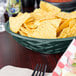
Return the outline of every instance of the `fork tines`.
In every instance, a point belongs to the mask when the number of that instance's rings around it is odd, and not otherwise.
[[[33,74],[32,72],[32,76],[44,76],[47,68],[47,67],[48,66],[43,64],[42,67],[40,63],[40,65],[37,64],[35,68]]]

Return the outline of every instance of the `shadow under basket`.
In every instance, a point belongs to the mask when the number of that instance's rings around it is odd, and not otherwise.
[[[9,23],[8,21],[5,25],[6,31],[11,34],[16,41],[23,46],[33,51],[38,52],[45,54],[52,54],[61,53],[65,52],[65,51],[69,45],[71,41],[75,38],[76,38],[76,37],[65,38],[61,39],[42,39],[29,37],[18,35],[20,34],[16,34],[11,31],[9,27]]]

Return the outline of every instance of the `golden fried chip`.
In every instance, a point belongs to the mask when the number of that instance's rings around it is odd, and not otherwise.
[[[72,28],[71,28],[69,33],[68,36],[69,37],[71,37],[76,36],[76,24],[74,24]]]
[[[32,13],[31,14],[34,18],[36,20],[44,20],[51,19],[55,19],[56,18],[52,13],[44,11],[45,10],[39,9],[34,9],[36,10]]]
[[[56,29],[58,28],[61,22],[61,19],[54,19],[50,20],[46,20],[46,21],[51,23]]]
[[[31,36],[34,30],[32,30],[27,28],[21,27],[21,31],[22,31],[27,34],[28,37],[32,37]]]
[[[70,12],[71,13],[65,12],[61,12],[61,9],[47,2],[43,1],[41,1],[40,4],[40,8],[34,10],[34,12],[30,13],[21,13],[21,12],[15,17],[10,17],[9,22],[10,26],[10,30],[15,33],[18,33],[23,36],[38,38],[46,39],[50,39],[53,38],[51,39],[60,38],[64,38],[76,36],[76,11]]]
[[[30,14],[25,13],[25,14],[22,15],[17,17],[10,17],[9,21],[10,25],[10,28],[12,32],[17,33],[19,32],[20,28],[24,22],[29,21],[27,20],[31,17]]]
[[[28,28],[29,30],[29,28],[26,24],[25,22],[23,25],[24,28]]]
[[[63,24],[66,20],[67,19],[61,19],[61,24]]]
[[[24,14],[22,12],[18,12],[20,13],[17,15],[18,17]]]
[[[34,21],[36,22],[31,22],[24,24],[24,27],[31,29],[36,29],[38,26],[38,21]]]
[[[68,27],[64,29],[63,30],[58,38],[63,38],[72,37],[76,36],[76,24],[75,24],[71,27],[72,28]]]
[[[64,29],[63,30],[60,34],[58,38],[67,38],[70,31],[70,28],[68,27]]]
[[[76,19],[72,19],[69,24],[69,27],[72,28],[76,23]]]
[[[63,19],[70,19],[70,13],[65,12],[61,12],[56,15],[56,16]]]
[[[58,13],[62,10],[61,9],[49,3],[42,1],[40,3],[40,8],[48,12],[57,13]]]
[[[27,36],[27,34],[20,30],[19,33],[19,34],[23,36]]]
[[[49,23],[45,21],[41,22],[39,27],[36,29],[32,35],[32,37],[37,38],[46,38],[47,39],[52,38],[56,38],[56,29]]]
[[[68,19],[70,20],[66,20],[63,24],[61,24],[57,30],[57,34],[59,35],[59,34],[63,29],[68,27],[69,26],[69,22],[73,19]]]
[[[69,13],[65,12],[61,12],[56,15],[56,16],[63,19],[67,19],[76,18],[76,13]]]
[[[76,13],[70,13],[70,18],[76,18]]]
[[[76,14],[76,11],[74,11],[70,13],[75,14]]]

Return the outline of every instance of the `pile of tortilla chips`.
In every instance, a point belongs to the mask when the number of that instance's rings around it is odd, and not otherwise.
[[[20,13],[15,17],[10,17],[9,21],[10,25],[10,28],[12,32],[17,33],[23,36],[31,37],[36,38],[51,39],[60,38],[64,38],[76,36],[76,11],[70,12],[71,13],[63,12],[62,13],[61,9],[55,6],[43,1],[41,1],[40,4],[40,8],[34,10],[33,12],[29,13],[25,12],[27,13]]]

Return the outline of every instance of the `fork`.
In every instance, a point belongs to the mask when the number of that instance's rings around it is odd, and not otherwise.
[[[43,63],[42,67],[40,63],[40,65],[38,64],[37,64],[32,74],[32,76],[44,76],[47,68],[47,65],[44,65]]]

